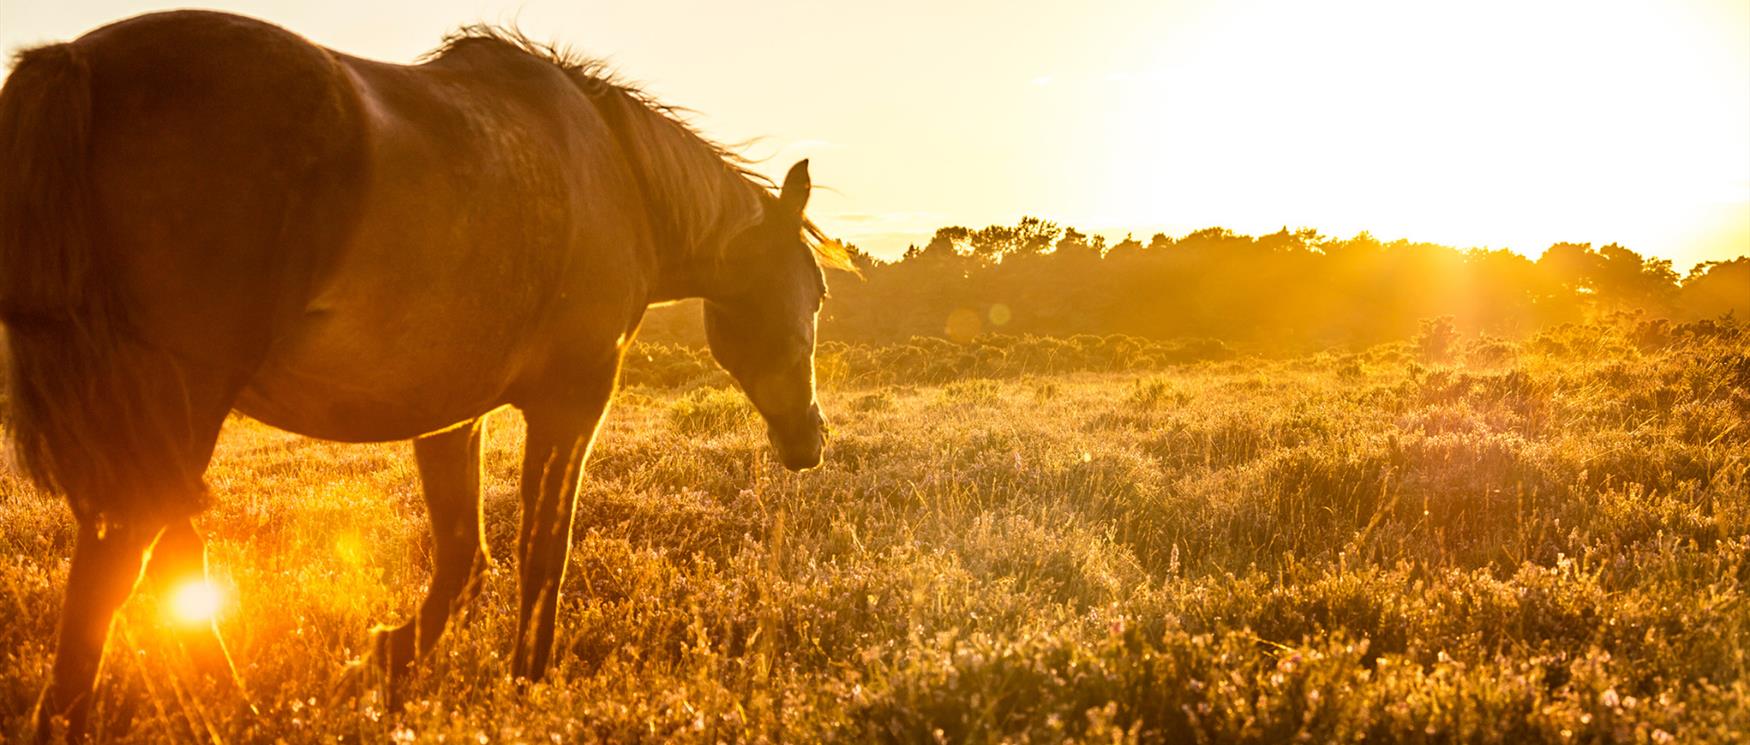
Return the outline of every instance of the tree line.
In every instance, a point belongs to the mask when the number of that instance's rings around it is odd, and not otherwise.
[[[1667,259],[1649,258],[1622,246],[1561,243],[1549,247],[1537,260],[1505,249],[1466,249],[1406,240],[1382,241],[1366,233],[1342,240],[1302,228],[1253,237],[1222,228],[1204,229],[1176,238],[1157,233],[1146,242],[1129,237],[1115,242],[1031,216],[1010,225],[940,228],[924,246],[913,246],[895,261],[882,261],[851,248],[861,276],[830,276],[831,296],[821,317],[821,340],[881,344],[925,335],[966,342],[984,333],[1065,337],[1080,334],[1121,334],[1154,339],[1209,337],[1264,351],[1302,351],[1340,346],[1353,347],[1412,337],[1426,319],[1449,318],[1460,332],[1519,337],[1550,327],[1624,312],[1677,320],[1750,315],[1750,257],[1704,263],[1681,276]],[[701,342],[696,309],[653,314],[643,336],[661,341]]]

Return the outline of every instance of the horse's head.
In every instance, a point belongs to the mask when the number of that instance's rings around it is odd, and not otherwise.
[[[814,371],[816,320],[826,293],[824,277],[812,249],[805,240],[803,212],[811,187],[806,160],[797,163],[787,174],[778,197],[769,203],[761,222],[738,236],[730,254],[746,261],[735,268],[740,277],[732,290],[705,301],[705,329],[713,356],[731,374],[767,423],[768,437],[782,463],[791,470],[804,470],[820,465],[828,430],[816,399]]]

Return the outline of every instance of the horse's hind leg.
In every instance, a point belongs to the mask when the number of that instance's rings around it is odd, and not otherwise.
[[[80,525],[69,574],[51,683],[45,688],[37,706],[38,740],[51,737],[54,717],[65,717],[69,741],[76,739],[83,733],[94,687],[115,610],[128,598],[141,575],[146,552],[160,531],[161,525],[136,523],[108,526]]]
[[[402,673],[413,661],[432,651],[450,619],[467,602],[488,564],[482,531],[480,485],[480,456],[484,418],[438,433],[414,440],[414,448],[430,516],[436,563],[427,595],[415,617],[400,626],[381,633],[376,640],[378,660],[392,678]]]
[[[109,450],[111,480],[67,482],[69,501],[95,511],[77,511],[79,527],[66,589],[55,661],[36,713],[39,740],[52,736],[55,718],[65,717],[70,741],[82,736],[114,613],[132,592],[144,572],[149,550],[171,524],[186,521],[186,515],[199,504],[200,475],[205,469],[236,388],[235,379],[167,361],[156,355],[124,356],[127,395],[100,399],[115,403],[114,409],[80,408],[77,423],[101,432],[106,414],[130,423],[151,422],[153,427],[137,429],[132,440],[109,434],[92,436]],[[186,538],[173,533],[171,547]]]

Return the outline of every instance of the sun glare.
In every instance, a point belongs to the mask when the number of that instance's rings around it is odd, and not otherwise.
[[[177,621],[191,625],[206,623],[214,618],[220,606],[220,597],[218,591],[206,580],[193,580],[180,585],[171,597],[170,611]]]
[[[1108,222],[1122,225],[1154,220],[1191,220],[1177,230],[1218,224],[1256,232],[1288,224],[1348,235],[1359,230],[1464,246],[1510,247],[1535,255],[1557,241],[1620,242],[1646,252],[1683,259],[1726,250],[1749,218],[1750,111],[1736,91],[1750,82],[1734,40],[1699,3],[1482,2],[1450,5],[1342,0],[1327,4],[1235,4],[1159,50],[1149,69],[1122,76],[1113,98],[1127,102],[1108,146]]]

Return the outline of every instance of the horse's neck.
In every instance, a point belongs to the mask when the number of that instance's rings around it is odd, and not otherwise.
[[[723,256],[724,249],[738,231],[756,223],[763,206],[760,191],[738,168],[723,159],[728,156],[664,112],[654,110],[624,90],[612,87],[596,91],[593,98],[605,117],[634,173],[650,224],[656,276],[651,281],[651,302],[717,295],[723,291],[722,281],[736,262]]]
[[[701,233],[656,224],[653,228],[654,275],[650,283],[651,303],[697,298],[720,298],[736,290],[731,285],[736,279],[743,279],[735,269],[742,263],[729,254],[732,237],[718,238],[702,243],[687,238]],[[659,214],[653,210],[653,221]]]
[[[664,210],[660,200],[667,197],[647,193],[647,207],[652,223],[654,275],[650,284],[652,303],[695,298],[720,298],[735,291],[734,282],[747,279],[738,268],[746,268],[730,254],[738,224],[751,225],[758,215],[735,216],[704,210]],[[710,216],[725,224],[701,226],[675,223],[675,218]],[[751,185],[732,185],[738,188],[752,188]]]
[[[710,296],[716,293],[715,272],[701,270],[696,252],[677,247],[674,242],[658,238],[655,242],[654,274],[650,284],[650,303],[661,303]]]

